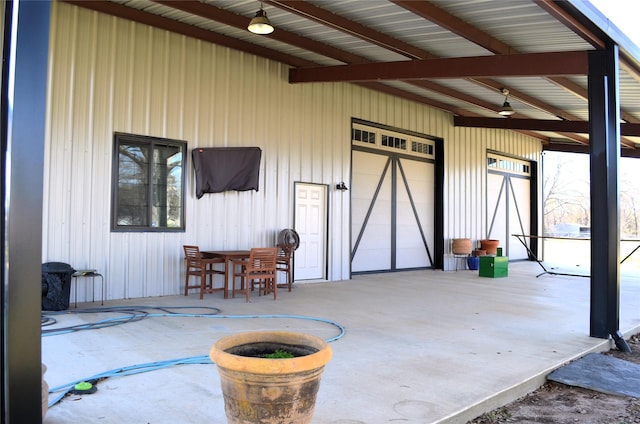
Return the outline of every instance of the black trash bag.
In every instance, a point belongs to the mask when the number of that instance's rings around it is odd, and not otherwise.
[[[67,310],[69,307],[70,299],[71,277],[76,271],[71,265],[59,262],[49,262],[42,265],[42,311],[54,311]]]

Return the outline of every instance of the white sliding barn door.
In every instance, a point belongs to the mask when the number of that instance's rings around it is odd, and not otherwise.
[[[434,221],[434,163],[405,159],[400,159],[398,163],[399,167],[398,177],[396,181],[396,209],[397,213],[396,222],[396,269],[405,269],[425,267],[429,267],[433,265]]]
[[[391,269],[391,174],[389,170],[390,159],[386,156],[367,152],[353,151],[352,156],[351,210],[352,214],[352,261],[351,266],[352,272],[356,272]]]
[[[500,240],[500,245],[503,249],[503,255],[508,256],[510,260],[528,259],[528,251],[513,234],[529,235],[531,231],[531,187],[530,166],[528,162],[516,159],[489,154],[489,162],[490,166],[487,178],[487,201],[488,231],[487,238]],[[530,238],[525,238],[528,245]]]
[[[429,267],[433,265],[434,221],[434,163],[384,153],[352,150],[352,261],[351,266],[354,273],[362,272],[389,271]]]

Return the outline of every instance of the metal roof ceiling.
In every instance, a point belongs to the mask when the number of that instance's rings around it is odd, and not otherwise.
[[[532,125],[531,120],[554,121],[588,121],[587,75],[563,71],[582,59],[579,54],[572,58],[571,53],[601,49],[609,39],[620,47],[620,115],[623,123],[621,141],[623,156],[640,156],[640,50],[586,0],[429,0],[265,0],[264,8],[276,30],[270,35],[255,35],[246,30],[249,21],[260,7],[258,0],[155,0],[120,0],[102,1],[66,0],[73,4],[208,41],[285,63],[300,71],[291,71],[290,80],[305,84],[323,80],[348,81],[445,110],[456,116],[455,125],[509,128],[540,138],[546,150],[586,151],[588,134],[557,128],[540,128],[540,124]],[[450,59],[441,65],[455,68],[454,58],[471,58],[459,66],[468,69],[480,69],[482,57],[517,55],[530,65],[543,62],[540,73],[546,73],[547,65],[558,64],[559,75],[472,75],[406,76],[410,70],[433,68],[434,61],[425,62],[429,68],[419,68],[422,61],[434,59]],[[509,101],[517,113],[509,118],[501,118],[497,113],[503,102],[502,87],[510,91]],[[339,66],[339,80],[331,74],[332,67]],[[533,53],[542,54],[537,62],[526,56]],[[565,52],[559,57],[549,53]],[[384,67],[373,65],[385,62]]]

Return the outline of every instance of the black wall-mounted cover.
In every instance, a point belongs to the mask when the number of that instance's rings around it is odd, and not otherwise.
[[[242,191],[252,190],[259,191],[259,175],[261,155],[261,149],[257,147],[225,147],[223,148],[194,148],[192,152],[196,181],[196,196],[199,200],[205,193],[217,193],[231,190]]]

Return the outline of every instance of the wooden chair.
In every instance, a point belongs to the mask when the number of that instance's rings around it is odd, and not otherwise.
[[[234,268],[237,266],[241,269],[234,271],[234,277],[241,277],[241,286],[240,291],[244,291],[248,303],[250,299],[250,291],[254,290],[255,286],[258,286],[258,295],[262,291],[265,295],[273,292],[275,301],[277,297],[276,270],[276,265],[277,247],[269,248],[251,248],[249,259],[241,261],[235,261]],[[235,278],[234,280],[231,297],[235,297]]]
[[[204,294],[227,289],[225,283],[222,288],[213,288],[213,275],[218,274],[225,276],[224,270],[213,269],[215,264],[220,264],[224,265],[224,259],[220,258],[204,258],[197,246],[183,245],[186,262],[185,295],[187,297],[189,289],[200,288],[200,299],[203,299]],[[189,276],[199,277],[199,284],[193,285],[189,285]],[[207,275],[209,278],[207,284]]]
[[[294,250],[292,246],[283,244],[278,244],[277,247],[278,251],[276,261],[276,268],[277,272],[286,272],[288,291],[291,292],[292,288],[292,276],[291,261]]]

